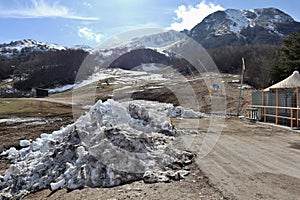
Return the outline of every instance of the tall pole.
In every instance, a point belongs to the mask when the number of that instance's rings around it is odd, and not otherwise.
[[[296,123],[297,129],[299,126],[299,109],[298,111],[299,105],[299,89],[297,85],[296,87],[296,109],[297,107],[296,112]]]
[[[240,87],[239,100],[238,109],[237,116],[241,115],[240,114],[241,100],[242,93],[243,81],[245,69],[245,64],[244,57],[242,57],[242,66],[241,79],[240,84],[241,82]]]
[[[276,96],[275,94],[276,98],[276,113],[275,124],[278,124],[278,108],[279,104],[277,103],[279,102],[278,99],[279,101],[278,96],[278,88],[276,88]]]

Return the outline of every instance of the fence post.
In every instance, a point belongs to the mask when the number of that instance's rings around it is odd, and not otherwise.
[[[261,105],[264,106],[264,90],[262,88],[261,94],[262,96],[261,101]]]
[[[262,88],[261,95],[262,95],[261,102],[262,107],[263,111],[263,114],[264,122],[266,122],[266,110],[264,106],[264,91]]]
[[[278,124],[278,88],[276,88],[276,101],[275,99],[276,103],[276,118],[275,123]]]
[[[296,112],[296,126],[299,127],[299,109],[298,111],[299,105],[299,89],[297,85],[296,88],[296,109],[297,107]]]
[[[293,108],[289,109],[291,110],[291,116],[289,117],[291,117],[290,121],[290,125],[292,129],[293,127]]]
[[[266,121],[266,108],[267,107],[263,106],[264,120],[265,123]]]

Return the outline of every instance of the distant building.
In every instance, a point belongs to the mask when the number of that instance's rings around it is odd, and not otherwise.
[[[48,90],[40,88],[32,88],[31,92],[31,96],[33,97],[40,98],[47,97],[49,95]]]

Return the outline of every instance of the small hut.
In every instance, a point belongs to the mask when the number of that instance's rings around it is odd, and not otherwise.
[[[299,106],[300,108],[299,99],[300,75],[298,71],[294,71],[292,75],[281,81],[263,90],[252,93],[252,108],[258,109],[258,119],[265,122],[269,122],[284,125],[288,125],[292,127],[299,127]]]
[[[40,88],[32,88],[31,92],[31,96],[33,97],[40,98],[46,97],[50,94],[48,94],[48,90]]]

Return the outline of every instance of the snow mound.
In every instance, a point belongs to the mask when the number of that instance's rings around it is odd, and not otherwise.
[[[0,176],[0,199],[19,198],[29,193],[46,188],[53,190],[62,188],[75,189],[85,187],[110,187],[137,180],[143,180],[148,183],[157,182],[167,182],[171,180],[179,180],[190,172],[181,169],[192,162],[193,154],[176,148],[172,146],[172,141],[176,132],[168,121],[167,112],[171,105],[142,101],[136,101],[124,103],[119,103],[112,100],[104,102],[98,101],[86,114],[81,116],[76,122],[50,134],[43,134],[37,139],[33,141],[21,141],[23,148],[19,150],[12,148],[2,153],[1,156],[7,156],[13,163],[6,172],[4,176]]]
[[[194,119],[208,117],[208,115],[207,114],[192,110],[193,109],[187,109],[183,107],[179,106],[175,106],[177,107],[171,107],[168,109],[167,116],[173,118],[179,118],[177,117],[186,118]]]

